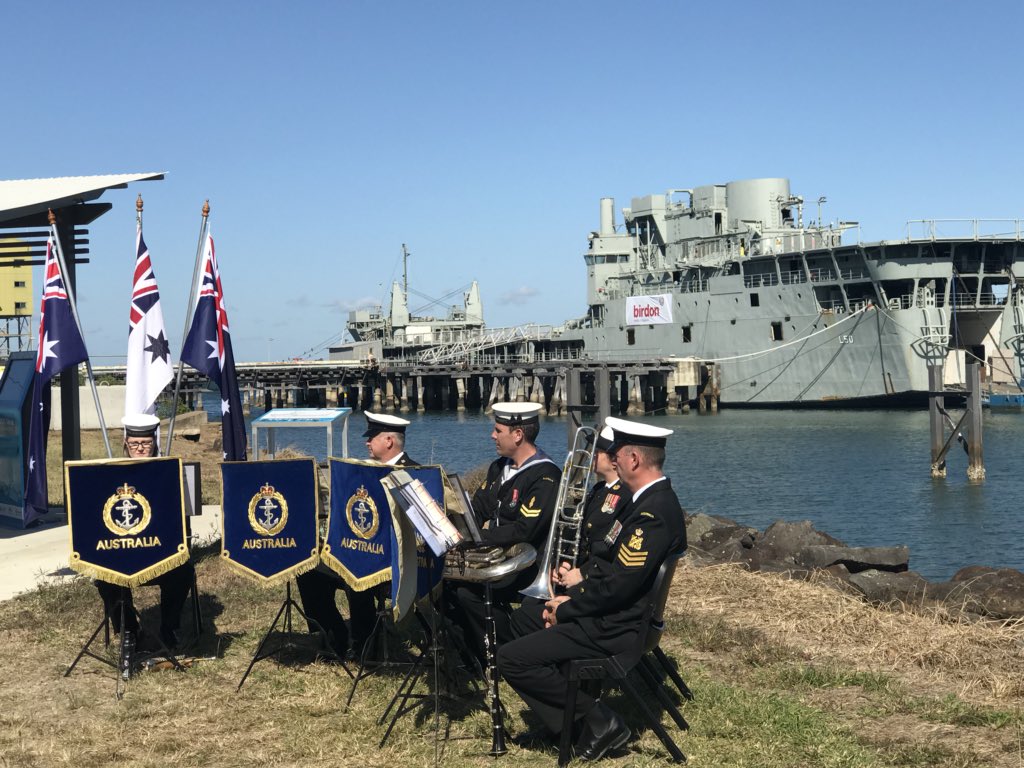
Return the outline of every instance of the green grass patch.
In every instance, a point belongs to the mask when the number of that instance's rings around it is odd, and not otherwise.
[[[927,722],[940,723],[962,727],[982,727],[1000,729],[1010,726],[1024,727],[1024,718],[1019,711],[974,705],[952,695],[939,698],[914,696],[892,696],[881,699],[867,711],[875,717],[893,714],[912,715]]]
[[[697,700],[686,708],[692,726],[687,740],[690,751],[699,757],[701,766],[761,766],[765,768],[803,766],[812,766],[853,768],[896,765],[887,761],[872,747],[861,743],[853,732],[840,720],[792,697],[767,688],[750,689],[723,684],[702,675],[690,684],[697,693]]]
[[[866,692],[892,694],[899,693],[899,683],[890,676],[880,673],[846,669],[836,665],[802,665],[800,666],[789,666],[768,670],[760,678],[763,683],[790,689],[821,689],[855,687],[860,687]]]

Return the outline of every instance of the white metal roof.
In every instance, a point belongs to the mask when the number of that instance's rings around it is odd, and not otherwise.
[[[118,174],[32,179],[16,180],[0,180],[0,221],[15,219],[45,211],[49,208],[56,208],[93,200],[99,197],[108,189],[125,187],[129,183],[138,181],[163,179],[165,172]]]

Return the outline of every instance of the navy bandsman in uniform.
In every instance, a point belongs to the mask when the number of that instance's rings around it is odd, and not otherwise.
[[[305,615],[328,633],[333,650],[343,659],[350,655],[350,649],[360,655],[376,621],[376,588],[355,592],[346,586],[339,576],[325,569],[317,569],[298,576],[296,580]],[[406,430],[410,423],[405,419],[389,415],[366,412],[367,429],[363,434],[371,460],[396,467],[417,465],[405,451]],[[336,591],[344,588],[350,608],[351,646],[349,629],[336,605]],[[310,630],[315,631],[315,625],[310,623]]]
[[[591,556],[582,579],[563,594],[548,600],[544,617],[546,627],[501,646],[497,663],[503,676],[538,716],[550,733],[557,734],[561,729],[567,682],[562,669],[569,660],[615,655],[629,649],[637,642],[646,602],[660,566],[668,557],[680,554],[686,549],[685,515],[663,469],[666,440],[671,430],[610,417],[606,423],[613,429],[613,443],[607,451],[628,494],[628,505],[606,534],[609,545],[609,558]],[[587,760],[598,760],[609,750],[623,746],[632,735],[622,718],[605,704],[580,691],[576,714],[581,727],[575,755]]]
[[[165,646],[172,650],[177,647],[179,640],[177,633],[180,625],[180,618],[188,593],[194,582],[194,565],[189,561],[149,581],[146,585],[159,585],[161,590],[160,601],[160,637]],[[160,421],[154,414],[131,414],[122,418],[124,433],[123,451],[125,456],[132,459],[150,458],[158,456],[157,432]],[[95,581],[115,633],[120,633],[120,603],[123,594],[125,602],[125,629],[132,633],[139,633],[138,621],[130,590],[102,580]]]
[[[608,536],[617,520],[626,512],[628,493],[608,452],[612,445],[613,430],[606,426],[600,433],[595,444],[593,458],[593,472],[599,479],[587,495],[585,501],[575,568],[569,563],[556,563],[551,578],[552,584],[563,590],[580,582],[590,570],[599,566],[589,562],[593,559],[609,561],[614,555],[614,550]],[[545,601],[530,597],[524,599],[521,607],[513,612],[511,620],[513,636],[519,637],[544,627],[543,615]]]
[[[541,405],[534,403],[498,403],[493,405],[494,428],[491,434],[499,458],[490,464],[484,481],[472,498],[473,510],[481,527],[482,543],[503,547],[519,543],[529,543],[542,552],[556,504],[561,474],[560,466],[535,445],[540,427]],[[484,586],[465,582],[449,595],[449,612],[454,621],[462,627],[467,644],[482,662],[484,658]],[[520,602],[519,590],[529,585],[534,579],[536,568],[531,567],[492,586],[493,613],[495,620],[495,632],[498,645],[512,638],[510,619],[512,604]]]

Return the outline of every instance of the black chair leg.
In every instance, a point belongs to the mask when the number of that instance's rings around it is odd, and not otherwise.
[[[682,696],[687,700],[692,701],[694,698],[693,694],[689,688],[672,665],[668,657],[660,647],[655,647],[651,653],[653,654],[667,674],[670,677]]]
[[[647,657],[643,657],[637,667],[638,672],[655,695],[665,710],[680,729],[685,730],[689,729],[688,723],[672,701],[658,677],[652,663]]]
[[[191,591],[193,606],[193,628],[194,636],[198,639],[201,634],[203,621],[202,610],[200,603],[200,595],[198,589],[197,576],[193,568],[193,577]]]
[[[570,678],[568,685],[559,747],[558,766],[566,766],[572,758],[572,736],[579,685],[579,680]]]
[[[668,733],[644,702],[635,687],[629,682],[628,678],[623,678],[620,683],[624,691],[631,697],[643,716],[647,724],[657,735],[672,757],[674,762],[685,763],[687,758],[681,751]]]

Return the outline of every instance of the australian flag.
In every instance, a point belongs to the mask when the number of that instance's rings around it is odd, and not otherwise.
[[[130,316],[126,374],[125,414],[155,414],[155,400],[173,378],[169,344],[166,337],[159,292],[149,252],[144,241],[140,222],[137,229],[137,251]]]
[[[194,315],[181,355],[182,360],[211,379],[219,387],[221,398],[223,458],[228,461],[246,460],[247,440],[231,345],[228,322],[212,235],[207,233],[203,259],[202,280]]]
[[[50,418],[51,380],[69,366],[85,361],[88,357],[84,342],[74,318],[54,248],[52,233],[47,246],[43,295],[41,303],[29,438],[29,443],[23,523],[28,526],[48,511],[48,494],[46,464],[46,450]]]

